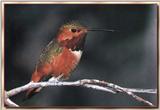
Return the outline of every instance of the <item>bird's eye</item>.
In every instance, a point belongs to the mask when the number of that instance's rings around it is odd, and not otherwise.
[[[71,29],[71,32],[75,33],[77,30],[75,29]]]
[[[78,29],[77,32],[80,32],[82,30]]]

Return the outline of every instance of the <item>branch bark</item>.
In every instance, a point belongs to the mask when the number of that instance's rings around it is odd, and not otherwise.
[[[102,81],[95,79],[85,79],[69,82],[56,80],[54,77],[46,82],[41,82],[35,83],[37,82],[31,82],[23,86],[13,89],[9,91],[5,92],[5,103],[7,106],[14,107],[18,107],[20,106],[16,104],[8,98],[18,94],[19,93],[27,90],[31,88],[45,87],[52,86],[80,86],[93,89],[95,90],[99,90],[105,92],[109,92],[114,94],[119,93],[119,92],[124,93],[132,97],[136,100],[140,102],[142,102],[150,106],[155,106],[152,103],[136,95],[135,93],[144,93],[153,94],[157,94],[157,89],[143,89],[135,88],[137,89],[130,88],[126,88],[119,86],[115,84],[104,81]]]

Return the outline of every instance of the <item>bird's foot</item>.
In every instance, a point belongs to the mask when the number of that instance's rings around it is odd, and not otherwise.
[[[57,78],[55,77],[50,78],[48,81],[51,82],[58,82]]]
[[[50,82],[58,82],[63,76],[63,74],[62,74],[57,77],[53,77],[48,80]]]
[[[65,75],[63,74],[62,74],[57,77],[55,78],[58,80],[59,80]]]

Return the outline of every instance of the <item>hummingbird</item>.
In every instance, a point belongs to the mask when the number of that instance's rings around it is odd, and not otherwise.
[[[78,22],[76,22],[72,21],[63,25],[59,28],[58,32],[55,38],[50,41],[49,43],[42,51],[33,73],[32,74],[31,81],[35,82],[39,82],[44,78],[48,76],[56,77],[61,76],[61,79],[68,79],[74,69],[75,69],[79,62],[82,55],[84,49],[84,45],[87,34],[90,31],[110,31],[112,32],[114,30],[98,29],[89,29]],[[29,97],[33,96],[36,93],[40,91],[40,88],[32,89],[32,88],[27,91],[26,96]]]

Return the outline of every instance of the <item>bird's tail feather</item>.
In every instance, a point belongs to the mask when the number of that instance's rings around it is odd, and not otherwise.
[[[26,95],[26,99],[28,99],[32,97],[33,96],[42,89],[41,87],[39,88],[32,88],[27,91]],[[39,82],[42,78],[41,74],[36,71],[32,74],[32,78],[31,81],[35,82]]]
[[[33,88],[35,89],[32,88],[27,91],[26,95],[26,99],[29,99],[37,93],[41,91],[40,90],[43,88],[41,87],[39,88]]]
[[[35,71],[32,76],[32,77],[31,81],[36,82],[45,81],[49,80],[52,76],[53,75],[43,76],[42,77],[41,73],[37,73],[39,72]],[[35,95],[36,93],[41,92],[39,91],[43,88],[41,87],[37,88],[32,89],[34,88],[32,88],[27,91],[26,95],[26,99],[28,99]]]

